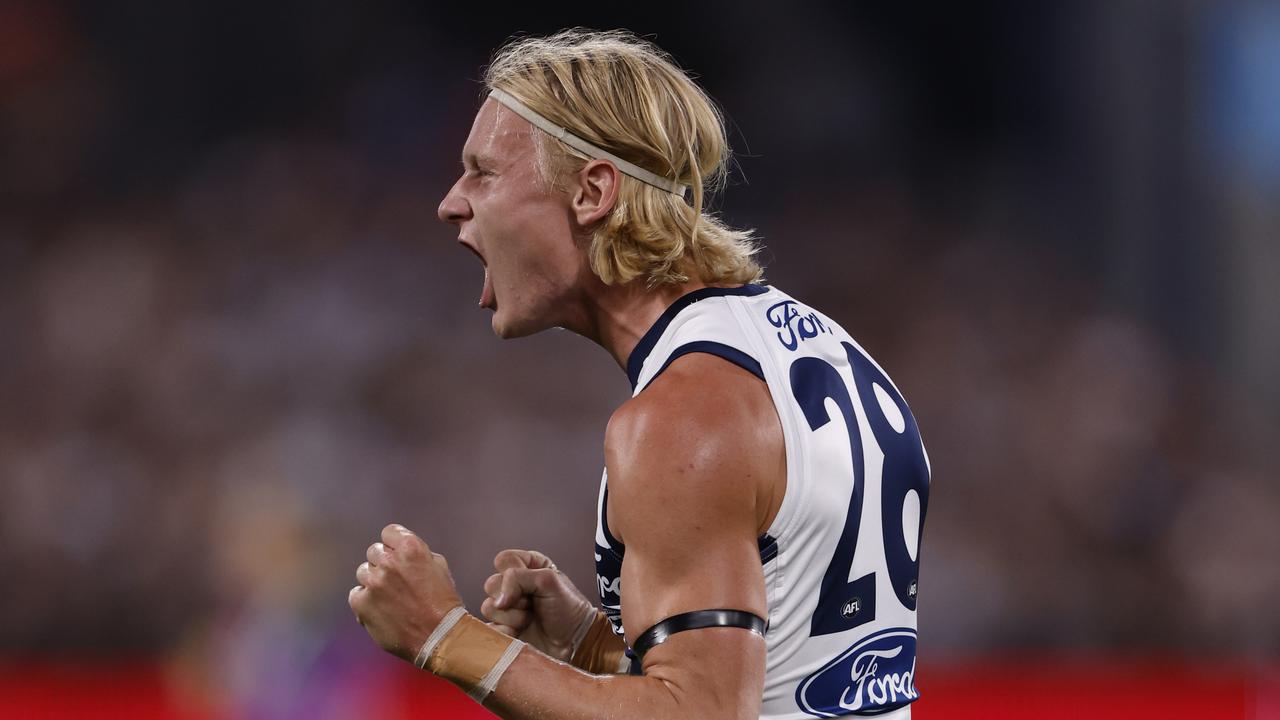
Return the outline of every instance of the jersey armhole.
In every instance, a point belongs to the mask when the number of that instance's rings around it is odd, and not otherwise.
[[[668,357],[661,368],[654,375],[647,384],[651,384],[677,359],[685,355],[696,353],[705,353],[717,356],[751,373],[765,383],[765,378],[760,364],[757,360],[741,350],[725,344],[712,341],[695,341],[677,347]]]

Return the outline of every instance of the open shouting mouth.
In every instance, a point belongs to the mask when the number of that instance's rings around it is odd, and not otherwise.
[[[472,251],[481,262],[484,269],[484,277],[481,295],[478,303],[479,307],[492,309],[496,310],[496,299],[489,270],[485,259],[478,249],[462,238],[459,238],[459,242]]]

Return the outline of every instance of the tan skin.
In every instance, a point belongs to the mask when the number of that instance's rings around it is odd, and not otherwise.
[[[691,354],[678,359],[640,394],[616,410],[606,430],[605,451],[610,491],[608,522],[627,549],[622,569],[623,619],[631,643],[639,632],[670,616],[691,610],[731,608],[768,616],[757,540],[777,514],[786,487],[785,453],[780,425],[766,387],[755,376],[713,355]],[[618,171],[609,161],[589,161],[559,192],[538,181],[531,126],[490,99],[480,110],[464,148],[464,173],[440,205],[440,218],[459,227],[459,240],[485,260],[492,282],[493,329],[502,337],[521,336],[559,325],[602,345],[623,368],[638,340],[672,301],[703,283],[649,291],[642,282],[608,287],[590,271],[583,250],[592,230],[616,204]],[[542,652],[522,650],[485,705],[507,719],[758,718],[766,663],[763,639],[741,628],[713,628],[676,634],[644,655],[643,676],[588,674],[566,664],[574,629],[591,605],[545,556],[533,551],[508,550],[498,554],[481,611],[501,631],[520,637]],[[444,559],[408,529],[392,524],[368,551],[348,600],[355,615],[381,647],[409,661],[447,611],[462,604]]]

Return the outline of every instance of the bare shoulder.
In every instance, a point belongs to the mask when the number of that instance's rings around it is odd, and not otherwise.
[[[775,495],[780,498],[778,479],[785,480],[785,457],[781,427],[766,385],[755,375],[714,355],[695,353],[679,358],[643,391],[616,410],[606,431],[605,450],[611,496],[625,512],[616,525],[622,539],[629,525],[649,521],[652,515],[678,513],[684,508],[697,509],[705,516],[748,519],[754,527],[768,524]]]

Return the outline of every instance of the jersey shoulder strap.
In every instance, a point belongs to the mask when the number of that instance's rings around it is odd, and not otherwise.
[[[756,356],[746,338],[746,330],[734,303],[742,298],[758,296],[771,292],[769,287],[750,284],[732,288],[703,288],[684,295],[667,309],[641,340],[629,358],[628,371],[635,395],[662,373],[670,364],[683,355],[700,352],[716,355],[743,368],[764,380],[760,359]]]

